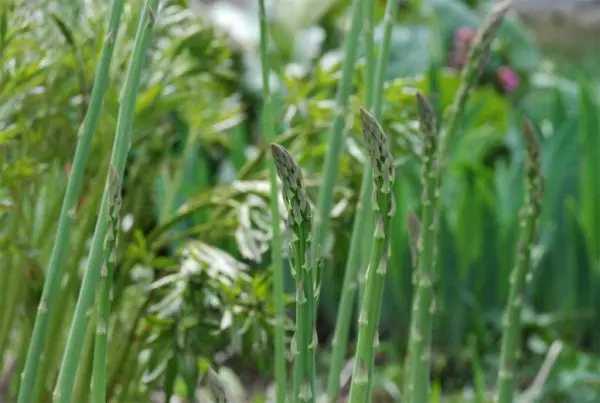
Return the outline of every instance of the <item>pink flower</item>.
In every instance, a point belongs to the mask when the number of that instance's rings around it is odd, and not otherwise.
[[[501,86],[505,93],[511,93],[515,91],[519,84],[519,78],[516,72],[510,68],[506,66],[500,66],[496,72],[496,76]]]
[[[460,27],[455,33],[452,49],[449,62],[450,66],[459,70],[463,68],[466,62],[468,56],[469,48],[476,35],[476,31],[474,29],[467,27]]]
[[[456,32],[454,42],[463,45],[469,45],[475,37],[476,35],[476,30],[473,29],[468,27],[460,27]]]

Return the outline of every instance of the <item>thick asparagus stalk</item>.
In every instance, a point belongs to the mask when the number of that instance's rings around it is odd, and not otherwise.
[[[372,383],[375,347],[378,343],[378,330],[381,302],[383,293],[387,262],[389,255],[389,229],[391,217],[395,214],[395,200],[392,190],[395,174],[394,161],[390,151],[387,138],[380,125],[370,113],[361,108],[360,115],[364,137],[373,170],[373,208],[375,215],[375,229],[370,261],[367,271],[365,293],[359,316],[359,326],[358,343],[349,398],[349,403],[364,403],[370,401],[369,393]]]
[[[292,231],[292,237],[291,250],[293,258],[293,273],[296,283],[296,331],[292,345],[292,354],[294,358],[294,401],[309,402],[314,402],[316,397],[315,383],[316,379],[316,367],[315,360],[316,340],[314,328],[315,318],[315,303],[316,285],[314,271],[311,265],[311,256],[310,251],[312,216],[311,207],[306,192],[300,168],[286,149],[279,145],[272,143],[271,148],[278,175],[283,183],[283,197],[289,216],[289,221]]]

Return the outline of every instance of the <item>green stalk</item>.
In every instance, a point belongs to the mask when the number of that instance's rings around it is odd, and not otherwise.
[[[418,235],[416,247],[417,256],[412,258],[416,265],[416,293],[412,314],[415,319],[411,328],[409,343],[409,358],[407,376],[408,387],[407,394],[409,401],[413,402],[428,401],[429,376],[428,372],[429,352],[429,339],[425,336],[431,333],[432,317],[435,308],[433,286],[433,270],[436,264],[437,250],[437,239],[438,215],[435,209],[439,194],[437,186],[435,153],[438,145],[438,132],[434,109],[421,93],[417,93],[417,104],[421,129],[423,136],[423,166],[421,178],[423,189],[421,202],[423,208],[420,226],[416,222],[416,217],[410,217],[410,233]]]
[[[71,264],[69,270],[65,273],[66,283],[61,289],[61,296],[56,300],[55,311],[59,313],[52,316],[48,330],[54,338],[61,340],[60,344],[47,345],[41,362],[40,373],[37,380],[35,393],[32,401],[36,402],[40,400],[40,396],[43,396],[43,401],[49,401],[52,391],[48,378],[54,383],[56,375],[55,370],[59,365],[61,356],[64,348],[64,336],[68,330],[65,326],[68,319],[67,312],[71,311],[73,302],[72,299],[76,294],[79,284],[79,279],[77,275],[78,264]],[[87,240],[85,236],[77,236],[80,234],[87,234],[93,230],[95,219],[95,214],[86,213],[79,224],[75,236],[77,241],[70,249],[70,255],[71,261],[76,262],[80,261],[85,251]],[[94,200],[99,199],[98,190],[93,188],[88,197]],[[91,205],[89,212],[93,211]]]
[[[283,197],[289,216],[289,221],[292,231],[291,254],[293,258],[292,274],[296,282],[296,331],[292,345],[292,354],[294,358],[294,401],[315,403],[316,395],[316,371],[315,364],[316,334],[314,326],[315,316],[315,278],[311,264],[310,251],[310,244],[312,217],[311,207],[306,192],[301,170],[287,150],[276,144],[272,144],[271,148],[278,174],[283,184]]]
[[[116,252],[120,209],[121,203],[121,185],[120,180],[113,166],[111,166],[109,173],[109,227],[104,247],[104,257],[105,261],[101,273],[101,285],[99,297],[99,314],[96,332],[96,338],[94,348],[93,369],[91,390],[92,388],[92,403],[106,403],[107,349],[110,312],[110,306],[112,298],[112,284],[116,261]]]
[[[76,208],[82,185],[86,163],[90,152],[93,135],[95,131],[103,100],[108,84],[110,66],[112,59],[115,41],[119,27],[123,4],[123,0],[113,0],[111,8],[107,31],[93,85],[89,107],[82,125],[67,186],[66,192],[61,211],[54,243],[46,273],[46,278],[30,343],[18,397],[18,403],[36,403],[32,399],[39,370],[41,356],[47,342],[49,321],[60,289],[61,271],[63,265],[72,223],[75,219]]]
[[[365,9],[364,28],[365,64],[365,98],[364,103],[369,111],[373,112],[374,93],[376,89],[376,49],[374,38],[375,14],[375,2],[372,0],[367,0],[364,5]],[[358,295],[358,301],[362,301],[364,294],[364,281],[365,270],[364,266],[368,264],[371,245],[367,242],[362,245],[357,252],[357,259],[360,259],[360,270],[358,273],[359,280],[356,284]],[[361,181],[361,189],[367,192],[366,197],[370,197],[371,189],[364,189],[363,183],[370,187],[371,183],[371,176],[370,165],[363,174],[363,181]],[[367,221],[361,224],[361,234],[372,229],[373,224],[369,209],[365,216],[360,217]],[[340,372],[343,358],[335,357],[335,367],[336,373],[339,364]],[[358,207],[355,217],[355,223],[359,214]],[[354,300],[354,296],[352,296],[352,303]],[[361,207],[360,211],[364,211]],[[357,310],[358,314],[361,310]]]
[[[489,57],[491,44],[506,14],[512,5],[512,0],[505,0],[497,3],[483,22],[478,30],[472,46],[469,51],[467,58],[467,63],[461,74],[461,80],[459,89],[453,100],[452,104],[444,114],[444,128],[440,131],[439,149],[437,154],[440,161],[440,169],[443,169],[445,155],[455,136],[471,89],[476,84]]]
[[[377,120],[366,110],[361,108],[360,113],[364,137],[373,169],[373,182],[374,186],[373,203],[373,208],[375,215],[375,227],[373,245],[370,262],[366,276],[366,288],[359,318],[359,329],[357,350],[349,399],[349,403],[363,403],[372,401],[369,394],[373,380],[374,351],[378,343],[378,336],[377,332],[387,264],[389,256],[389,230],[391,218],[395,213],[395,201],[392,189],[395,175],[394,159],[391,154],[386,136]]]
[[[284,296],[284,279],[282,263],[282,249],[280,224],[281,220],[278,203],[278,189],[276,168],[274,162],[269,153],[266,157],[269,172],[270,190],[270,202],[273,234],[271,244],[273,279],[273,294],[276,316],[274,340],[275,360],[276,402],[281,403],[286,402],[286,366],[284,332],[285,315]],[[273,115],[272,95],[270,89],[269,72],[270,68],[268,54],[268,33],[266,13],[264,0],[259,0],[260,42],[263,88],[263,132],[267,142],[272,143],[275,138]]]
[[[510,276],[510,290],[503,323],[503,330],[498,380],[498,403],[509,403],[513,401],[516,359],[519,353],[520,329],[520,318],[524,296],[527,274],[530,269],[532,249],[534,245],[536,235],[538,230],[542,199],[542,186],[541,159],[540,147],[533,126],[529,121],[525,120],[523,132],[526,152],[525,167],[525,200],[520,215],[520,236],[518,244],[516,264]]]
[[[53,401],[63,403],[70,403],[75,376],[83,342],[84,335],[89,319],[89,313],[100,278],[100,272],[102,264],[103,244],[108,228],[109,211],[110,175],[108,175],[94,234],[90,253],[88,266],[84,274],[62,362],[56,389],[54,393]],[[123,178],[130,142],[130,137],[133,126],[135,107],[142,68],[149,45],[158,7],[158,0],[147,0],[142,11],[128,68],[128,72],[122,100],[119,111],[115,139],[112,152],[110,165],[114,167],[119,178]]]
[[[440,204],[441,184],[442,176],[445,166],[445,155],[458,130],[460,120],[471,88],[476,83],[487,60],[490,50],[490,46],[501,23],[513,0],[507,0],[496,5],[478,30],[474,43],[469,52],[467,64],[462,74],[460,87],[451,105],[444,115],[444,126],[440,131],[435,154],[426,155],[423,177],[423,190],[422,228],[418,248],[417,269],[414,277],[415,291],[413,299],[407,362],[409,366],[405,381],[405,393],[408,403],[420,403],[428,400],[429,388],[429,350],[431,342],[431,331],[435,309],[434,298],[434,284],[436,273]],[[427,110],[433,120],[435,116],[429,102],[423,103],[424,97],[419,100],[422,115]],[[422,120],[425,129],[437,135],[437,129]],[[431,164],[433,168],[426,165]]]
[[[85,329],[81,355],[78,361],[78,366],[77,375],[74,384],[72,396],[72,402],[87,402],[91,401],[89,396],[93,367],[94,341],[97,327],[98,317],[97,311],[93,311]]]
[[[442,35],[439,22],[433,10],[432,0],[422,0],[419,5],[421,17],[428,27],[431,36],[431,43],[429,47],[430,57],[430,61],[427,73],[429,86],[429,100],[436,114],[436,119],[439,120],[440,106],[440,86],[438,74],[444,64],[443,55],[443,45],[441,42]]]
[[[335,114],[331,128],[328,134],[329,141],[327,146],[323,182],[319,189],[318,208],[315,218],[311,248],[313,250],[312,257],[312,266],[316,268],[330,224],[329,220],[338,168],[338,162],[343,149],[344,127],[346,123],[348,104],[348,98],[352,90],[352,84],[360,33],[363,23],[363,12],[365,8],[364,3],[370,0],[353,0],[352,5],[350,29],[344,45],[344,55],[342,69],[342,76],[337,88]]]
[[[327,395],[330,402],[337,402],[340,389],[340,377],[346,352],[352,309],[357,288],[357,274],[360,263],[362,239],[367,223],[371,218],[372,211],[364,208],[370,204],[372,193],[372,165],[366,161],[362,179],[357,209],[354,219],[349,252],[344,274],[341,297],[332,345],[333,350],[328,378],[328,386]],[[383,100],[383,90],[387,66],[393,23],[396,19],[398,7],[397,0],[387,0],[384,21],[384,32],[382,44],[377,61],[376,74],[368,80],[373,82],[373,94],[367,108],[372,108],[374,117],[379,117]]]
[[[365,83],[365,104],[372,107],[374,92],[375,80],[376,58],[374,35],[375,15],[375,2],[372,0],[366,0],[364,3],[365,12],[364,25],[364,31],[363,35],[364,39],[365,65],[365,74],[366,78]]]

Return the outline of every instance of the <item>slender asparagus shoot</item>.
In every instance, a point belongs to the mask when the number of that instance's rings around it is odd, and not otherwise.
[[[316,367],[315,363],[316,335],[314,326],[315,320],[315,302],[316,284],[311,263],[310,243],[311,239],[312,212],[300,168],[287,150],[278,144],[272,144],[271,149],[278,175],[282,182],[283,188],[283,197],[289,216],[289,224],[292,230],[291,255],[293,256],[292,273],[296,283],[296,330],[292,344],[292,354],[294,358],[294,401],[315,403],[316,394]]]
[[[351,403],[361,403],[370,402],[371,398],[368,394],[373,380],[374,352],[378,343],[378,336],[377,332],[386,271],[387,261],[389,257],[389,229],[391,218],[395,213],[395,201],[392,189],[395,176],[394,160],[391,154],[387,138],[382,128],[375,118],[362,107],[360,113],[362,128],[370,160],[373,167],[373,210],[375,214],[375,229],[370,262],[366,275],[366,287],[359,317],[359,328],[357,352],[355,359],[349,401]]]
[[[110,173],[107,178],[90,251],[88,265],[83,277],[73,319],[71,325],[55,391],[53,397],[53,402],[70,403],[79,359],[81,355],[83,341],[88,323],[90,310],[98,287],[103,257],[103,244],[108,229],[109,215]],[[123,176],[130,144],[130,138],[134,119],[135,107],[142,68],[144,63],[146,52],[149,47],[158,7],[159,0],[147,0],[142,10],[127,73],[122,101],[120,105],[117,123],[116,134],[112,152],[110,165],[114,167],[119,178]]]
[[[76,207],[80,194],[86,166],[106,90],[108,86],[110,66],[112,61],[113,52],[122,14],[123,0],[113,0],[111,7],[107,28],[90,98],[90,103],[80,130],[70,175],[58,222],[57,233],[46,272],[46,277],[35,321],[33,333],[30,341],[18,396],[18,403],[35,403],[33,396],[38,375],[42,354],[46,347],[48,336],[49,321],[54,312],[54,308],[59,294],[61,274],[69,239],[72,224],[75,220]]]
[[[349,253],[346,264],[342,288],[342,292],[332,344],[333,349],[328,378],[327,394],[329,402],[337,402],[340,389],[340,378],[347,347],[348,335],[351,318],[352,308],[357,290],[357,274],[361,259],[361,242],[367,223],[372,216],[372,210],[366,208],[371,200],[372,192],[372,165],[367,161],[363,175],[359,196],[359,200],[353,224]],[[371,97],[367,99],[368,109],[372,109],[374,118],[379,118],[383,99],[383,90],[386,72],[393,25],[397,15],[398,5],[398,0],[387,0],[384,18],[384,31],[382,45],[378,57],[374,77],[368,79],[373,81],[373,92]]]
[[[374,36],[375,14],[375,2],[371,0],[363,1],[364,11],[364,29],[363,36],[364,40],[365,74],[366,78],[365,83],[365,104],[372,107],[375,82],[376,56]]]
[[[119,218],[121,203],[121,181],[114,166],[110,166],[109,175],[109,226],[104,245],[104,263],[101,273],[101,284],[99,298],[99,308],[94,351],[92,381],[92,403],[104,403],[107,401],[106,397],[107,351],[110,309],[112,298],[112,284],[116,261],[116,256],[117,240],[119,224]]]
[[[418,246],[417,268],[414,277],[415,293],[413,301],[407,362],[408,366],[404,387],[407,403],[417,403],[428,401],[429,381],[429,353],[433,316],[435,311],[434,296],[434,283],[436,274],[438,231],[439,202],[442,186],[442,176],[445,166],[445,159],[448,147],[456,136],[461,118],[471,89],[478,79],[488,58],[491,44],[502,22],[513,1],[508,0],[497,3],[478,30],[475,40],[469,51],[467,65],[463,71],[460,86],[452,104],[444,114],[444,124],[435,141],[436,150],[432,155],[425,150],[425,165],[431,164],[433,168],[426,175],[427,165],[423,169],[423,182],[428,188],[423,189],[422,224],[421,239]],[[433,111],[429,102],[423,103],[425,97],[419,96],[417,100],[420,108],[422,126],[426,139],[432,137],[426,134],[434,128],[427,120],[423,121],[425,111],[434,118]]]
[[[520,318],[524,296],[527,275],[531,267],[531,255],[538,229],[541,210],[542,196],[542,189],[541,156],[539,143],[533,126],[529,121],[524,120],[523,135],[526,150],[525,167],[525,198],[520,215],[520,236],[518,242],[516,264],[510,276],[510,289],[504,318],[500,360],[498,376],[498,390],[497,403],[508,403],[513,402],[515,374],[515,365],[519,354],[520,326]]]
[[[318,204],[314,222],[313,237],[311,246],[313,251],[312,258],[312,266],[316,267],[320,258],[330,224],[329,220],[333,201],[333,195],[338,169],[338,163],[343,149],[344,129],[348,112],[348,99],[352,89],[353,75],[355,67],[360,33],[363,25],[364,3],[372,0],[353,0],[352,5],[350,29],[345,41],[342,71],[342,76],[337,89],[335,115],[328,136],[329,140],[325,160],[325,165],[322,184],[319,189]]]
[[[504,18],[512,5],[513,0],[505,0],[497,3],[485,19],[477,31],[473,44],[469,50],[466,65],[462,72],[459,90],[455,96],[451,105],[445,112],[443,120],[444,126],[440,134],[438,155],[440,169],[444,168],[444,159],[448,149],[457,133],[459,124],[471,89],[476,84],[489,57],[491,45]]]
[[[286,366],[284,332],[285,317],[284,294],[284,281],[282,261],[282,251],[279,207],[278,202],[278,192],[277,175],[275,165],[271,157],[267,155],[267,161],[271,191],[270,196],[270,202],[273,234],[271,244],[273,280],[273,296],[276,314],[274,337],[276,399],[276,403],[285,403],[286,397]],[[269,74],[270,65],[268,55],[268,31],[265,4],[265,0],[259,0],[260,44],[260,49],[262,69],[263,91],[263,133],[268,143],[274,142],[275,135],[273,119],[272,96],[270,89]]]
[[[423,135],[423,150],[422,159],[423,165],[421,177],[422,190],[422,214],[419,227],[413,221],[410,226],[414,228],[410,231],[419,237],[416,246],[417,256],[412,259],[417,265],[414,271],[418,274],[414,277],[416,290],[412,315],[415,319],[410,329],[409,348],[409,356],[407,376],[407,397],[409,402],[428,402],[429,376],[429,339],[427,335],[431,333],[432,322],[435,306],[433,287],[434,268],[436,263],[437,253],[437,239],[438,215],[435,209],[437,198],[439,194],[436,181],[436,164],[435,155],[438,144],[438,133],[434,110],[430,103],[421,93],[417,93],[416,99],[420,123],[420,129]],[[420,227],[418,231],[414,229]]]
[[[363,38],[365,67],[364,94],[364,102],[368,110],[372,110],[374,92],[376,68],[376,50],[374,37],[375,15],[375,5],[373,0],[368,0],[363,3],[365,8],[364,13]],[[356,272],[352,274],[352,285],[357,288],[357,291],[351,290],[351,304],[354,300],[354,293],[358,291],[358,300],[361,301],[364,293],[364,278],[363,267],[361,264],[358,276],[358,280],[355,284],[353,278],[357,276]],[[355,217],[355,224],[361,225],[361,234],[368,230],[371,224],[370,209],[366,215],[361,215],[360,212],[363,211],[363,207],[359,205]],[[330,376],[340,376],[345,350],[340,354],[333,353],[330,369]],[[369,242],[364,244],[361,249],[355,241],[355,260],[360,259],[361,263],[369,260],[370,246]],[[370,187],[371,181],[371,175],[370,166],[368,166],[368,172],[363,172],[363,182],[366,182]],[[328,388],[334,390],[328,391],[329,396],[339,393],[340,385],[331,385],[330,381]],[[370,198],[371,188],[367,189],[361,184],[361,191],[365,191]],[[332,341],[333,346],[339,345],[335,336]],[[343,345],[347,343],[347,335],[343,335]],[[342,298],[348,299],[348,292],[343,294]],[[338,310],[340,316],[347,316],[339,310]],[[349,323],[350,317],[344,319]],[[353,306],[349,306],[345,309],[351,309]],[[330,400],[336,400],[336,397],[330,398]]]

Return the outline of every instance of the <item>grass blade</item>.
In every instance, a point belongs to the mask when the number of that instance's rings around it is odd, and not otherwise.
[[[600,199],[600,144],[599,135],[600,125],[598,117],[598,108],[590,91],[591,86],[584,81],[580,85],[580,126],[579,131],[582,154],[581,173],[581,213],[580,220],[584,229],[589,251],[590,264],[600,269],[600,211],[597,206]]]

